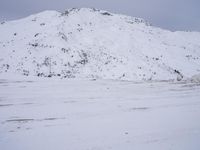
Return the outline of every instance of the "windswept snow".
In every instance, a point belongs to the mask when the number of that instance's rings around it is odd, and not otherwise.
[[[180,83],[158,82],[150,83],[128,82],[108,80],[98,80],[94,81],[82,80],[60,80],[46,79],[34,80],[26,79],[20,80],[8,79],[0,79],[0,149],[3,150],[111,150],[134,150],[199,150],[200,144],[200,84],[179,82]]]
[[[0,73],[14,73],[30,76],[51,77],[56,76],[60,78],[72,78],[76,77],[87,78],[117,79],[122,80],[180,80],[190,78],[195,75],[200,73],[200,33],[196,32],[173,32],[154,27],[142,19],[121,15],[114,14],[104,11],[93,9],[81,8],[83,9],[70,9],[63,13],[52,11],[46,11],[17,21],[3,22],[0,25]]]
[[[47,11],[18,20],[0,23],[0,150],[118,150],[199,150],[200,146],[200,32],[173,32],[154,27],[143,19],[115,14],[100,10],[83,8],[81,9],[71,9],[62,13],[54,11]],[[177,80],[181,82],[169,82]]]

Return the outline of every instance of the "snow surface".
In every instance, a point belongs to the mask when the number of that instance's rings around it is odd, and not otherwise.
[[[189,78],[200,73],[200,33],[196,32],[173,32],[154,27],[142,19],[121,15],[114,14],[100,10],[84,8],[80,9],[70,9],[63,13],[52,11],[47,11],[15,21],[3,22],[0,25],[0,73],[9,73],[22,74],[28,76],[50,77],[69,78],[95,78],[142,81],[143,80],[181,80]]]
[[[199,83],[171,82],[154,82],[150,83],[142,82],[134,82],[107,80],[87,80],[71,79],[67,80],[49,79],[23,79],[8,79],[1,77],[0,84],[0,149],[3,150],[111,150],[134,150],[199,150],[200,144],[200,87]]]
[[[62,13],[54,11],[46,11],[20,20],[0,23],[0,150],[118,150],[199,150],[200,144],[200,32],[173,32],[154,27],[143,19],[114,14],[100,10],[83,8],[81,9],[71,9]]]

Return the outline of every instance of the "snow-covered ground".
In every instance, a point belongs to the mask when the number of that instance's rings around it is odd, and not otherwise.
[[[81,9],[71,9],[62,13],[54,11],[47,11],[18,20],[0,23],[0,150],[119,150],[200,150],[200,32],[173,32],[152,26],[143,19],[115,14],[100,10],[84,8]]]
[[[83,77],[90,78],[135,80],[180,80],[190,78],[194,75],[200,74],[200,32],[173,32],[152,26],[147,22],[142,19],[128,16],[115,14],[100,10],[83,8],[81,9],[72,9],[68,10],[64,13],[53,11],[47,11],[36,14],[20,20],[5,22],[0,23],[0,74],[6,72],[25,75],[26,76],[52,77],[67,78]]]
[[[5,79],[1,78],[0,83],[0,149],[3,150],[111,150],[185,150],[199,150],[200,146],[200,85],[196,83],[187,83],[181,82],[177,83],[167,82],[156,82],[152,83],[106,80],[93,80],[75,79],[67,80],[45,79],[16,79]]]

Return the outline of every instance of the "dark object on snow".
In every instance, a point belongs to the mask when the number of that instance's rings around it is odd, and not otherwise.
[[[37,33],[33,36],[36,37],[40,34],[38,33]]]
[[[112,16],[111,14],[107,12],[104,12],[100,14],[103,14],[101,15]]]
[[[183,75],[180,73],[181,72],[175,69],[174,71],[177,75],[178,73],[177,80],[177,81],[181,81],[183,79]]]
[[[4,20],[2,23],[1,21],[1,25],[5,24]]]
[[[45,24],[46,23],[41,23],[40,26],[44,26]]]
[[[32,43],[28,44],[34,47],[36,47],[40,44],[36,43],[30,44]]]

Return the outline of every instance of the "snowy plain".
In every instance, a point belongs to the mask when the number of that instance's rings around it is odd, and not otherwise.
[[[137,82],[109,80],[97,80],[75,79],[64,80],[56,79],[36,79],[32,78],[20,79],[12,79],[1,78],[0,83],[0,149],[3,150],[89,150],[134,150],[132,149],[142,150],[199,150],[200,144],[200,85],[197,83],[175,82]]]

